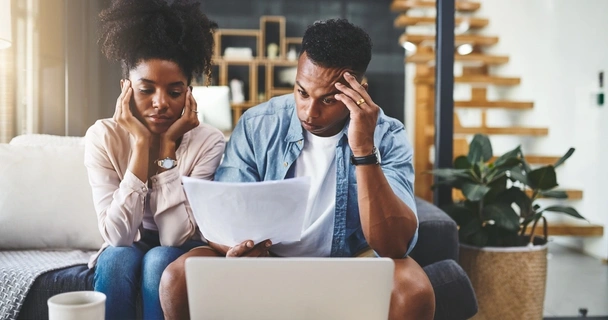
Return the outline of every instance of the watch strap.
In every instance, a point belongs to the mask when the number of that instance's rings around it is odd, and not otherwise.
[[[356,166],[359,165],[375,165],[380,163],[379,160],[376,147],[374,147],[371,155],[357,157],[353,155],[352,154],[350,159],[352,164]]]

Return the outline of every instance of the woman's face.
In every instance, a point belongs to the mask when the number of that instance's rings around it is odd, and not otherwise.
[[[131,101],[131,110],[136,118],[137,118],[154,134],[160,134],[166,132],[169,127],[181,116],[185,104],[188,80],[181,69],[175,62],[166,60],[154,59],[140,61],[129,73],[129,78],[133,91],[133,95]]]

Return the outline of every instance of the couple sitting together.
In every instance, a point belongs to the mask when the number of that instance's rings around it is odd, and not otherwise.
[[[422,268],[407,255],[416,244],[418,224],[413,189],[412,149],[402,123],[386,116],[368,93],[368,83],[361,83],[371,57],[371,40],[365,31],[343,19],[315,22],[304,33],[293,94],[273,98],[244,112],[226,145],[222,132],[197,120],[197,105],[206,103],[193,99],[190,84],[194,76],[209,75],[214,44],[213,33],[217,26],[200,11],[200,4],[178,0],[169,5],[163,0],[115,0],[100,16],[100,43],[107,58],[122,63],[121,93],[117,100],[113,118],[99,120],[87,131],[85,159],[104,246],[88,265],[94,269],[94,289],[107,294],[106,317],[110,319],[136,318],[136,299],[142,299],[144,319],[180,319],[189,317],[184,268],[185,259],[193,256],[260,257],[337,257],[376,256],[393,258],[395,263],[394,283],[389,312],[391,319],[433,319],[435,301],[432,287]],[[245,241],[233,247],[207,241],[198,229],[181,183],[182,176],[229,182],[251,182],[310,176],[311,183],[302,239],[296,242],[280,243]]]

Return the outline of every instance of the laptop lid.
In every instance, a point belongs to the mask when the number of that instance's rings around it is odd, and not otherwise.
[[[192,319],[227,319],[234,320],[245,319],[249,320],[300,319],[387,319],[393,282],[394,262],[387,258],[220,258],[192,257],[187,259],[185,267],[190,314]]]

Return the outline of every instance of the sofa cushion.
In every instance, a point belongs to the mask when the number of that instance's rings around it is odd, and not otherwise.
[[[410,255],[420,266],[424,267],[433,263],[447,259],[458,261],[458,252],[459,248],[458,231],[456,223],[442,210],[430,203],[420,198],[416,197],[416,201],[419,223],[419,237],[416,245]]]
[[[72,291],[84,291],[93,290],[94,269],[89,269],[85,264],[48,272],[39,276],[34,283],[28,292],[27,296],[21,308],[18,319],[48,319],[48,311],[47,300],[54,295],[61,293]]]
[[[84,155],[84,145],[75,143],[68,145],[47,145],[43,146],[0,144],[0,158],[3,162],[0,166],[0,249],[75,249],[99,249],[103,242],[97,227],[97,220],[86,169],[83,163]]]

